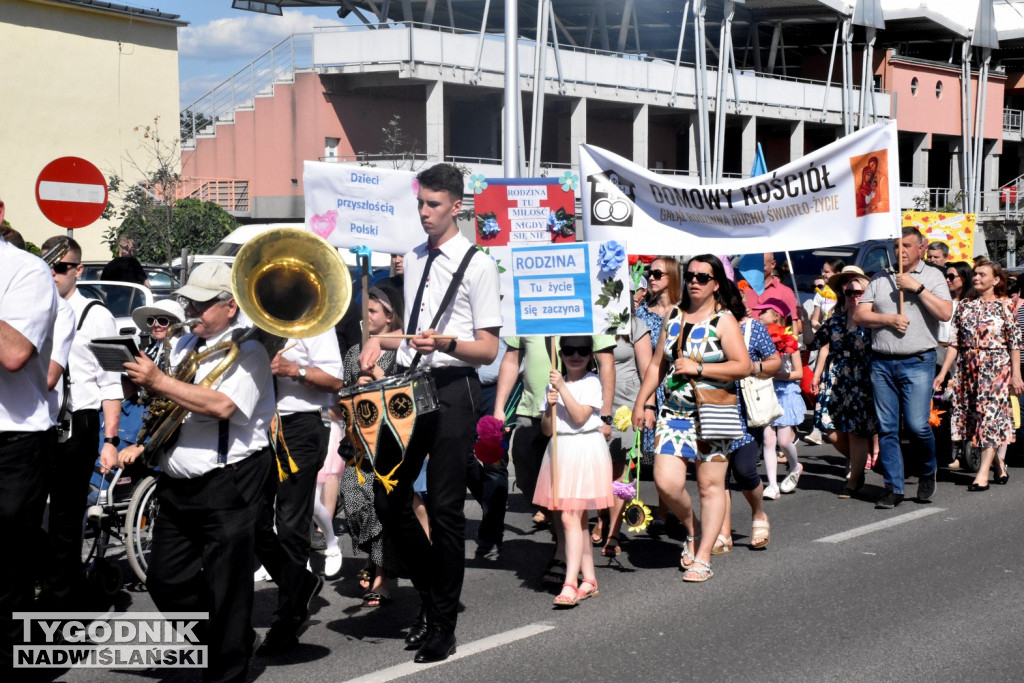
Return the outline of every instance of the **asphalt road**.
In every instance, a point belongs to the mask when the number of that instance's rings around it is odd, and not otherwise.
[[[552,549],[549,530],[534,528],[519,492],[511,496],[504,547],[496,558],[475,559],[475,543],[467,543],[467,567],[458,632],[458,654],[447,662],[430,666],[415,665],[402,640],[419,607],[412,587],[404,580],[393,593],[395,601],[378,609],[362,609],[356,575],[365,557],[353,554],[346,534],[343,578],[328,584],[316,602],[300,648],[283,658],[254,658],[250,679],[266,682],[385,680],[432,681],[752,681],[1019,681],[1024,675],[1020,622],[1024,609],[1024,548],[1018,519],[1024,470],[1010,467],[1010,484],[979,494],[965,491],[972,475],[942,471],[933,503],[905,502],[892,511],[875,510],[871,502],[881,491],[881,476],[869,473],[863,499],[839,500],[834,492],[843,480],[842,459],[828,448],[799,445],[805,472],[795,493],[767,503],[773,537],[767,551],[749,549],[750,512],[740,494],[733,494],[734,552],[713,558],[714,578],[703,584],[684,584],[677,566],[683,532],[675,525],[661,538],[626,533],[618,561],[598,560],[600,595],[571,610],[557,611],[550,604],[555,591],[539,581]],[[182,672],[73,670],[54,674],[51,681],[195,680]],[[276,596],[273,584],[258,584],[254,627],[269,628]],[[145,590],[130,586],[117,599],[120,610],[144,611],[154,608]],[[469,499],[469,538],[474,537],[480,509]],[[648,505],[657,502],[651,482],[640,489]],[[696,500],[695,483],[687,483]]]

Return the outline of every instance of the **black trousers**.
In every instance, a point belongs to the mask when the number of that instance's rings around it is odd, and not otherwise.
[[[277,467],[272,463],[265,487],[263,500],[256,528],[256,556],[273,578],[278,587],[278,618],[299,618],[304,609],[309,593],[310,582],[315,580],[306,567],[310,552],[310,536],[317,475],[325,460],[329,431],[324,425],[319,411],[282,416],[281,422],[282,432],[289,451],[299,470],[280,482]],[[274,529],[275,517],[277,528],[276,535]]]
[[[528,505],[532,505],[537,480],[545,451],[550,437],[543,434],[540,417],[536,418],[517,418],[517,426],[513,432],[510,447],[511,455],[516,477],[516,485],[522,493]]]
[[[476,425],[480,402],[480,385],[475,371],[469,368],[433,369],[440,409],[418,419],[404,458],[386,427],[382,431],[374,466],[378,473],[387,474],[398,465],[393,476],[397,481],[395,488],[388,493],[378,478],[374,483],[375,505],[380,520],[392,538],[401,563],[420,595],[430,623],[454,631],[464,574],[466,469],[467,457],[471,457],[476,437]],[[427,538],[412,510],[412,485],[428,453],[426,505],[431,525],[431,541]]]
[[[208,647],[209,665],[203,676],[205,681],[244,681],[253,643],[251,623],[254,589],[252,565],[255,530],[271,456],[267,447],[236,465],[217,469],[197,479],[177,479],[164,475],[158,481],[159,520],[155,526],[146,585],[158,609],[167,612],[201,611],[209,613],[209,620],[196,632]]]
[[[482,509],[482,517],[477,536],[481,543],[501,543],[503,539],[504,524],[508,495],[508,456],[506,452],[500,461],[494,464],[482,464],[475,456],[471,450],[468,454],[467,465],[467,483],[471,493]],[[477,419],[484,415],[493,415],[496,384],[481,386],[481,398],[482,402]]]
[[[12,612],[32,610],[34,588],[33,563],[29,560],[39,554],[39,531],[46,499],[46,477],[53,452],[55,433],[52,429],[44,432],[0,432],[0,543],[12,556],[0,563],[0,672],[10,673],[14,644],[22,642],[21,622],[13,622]]]
[[[82,560],[83,522],[87,504],[90,481],[99,452],[100,434],[99,410],[93,409],[72,412],[72,435],[65,443],[57,444],[49,477],[48,552],[44,553],[45,560],[41,570],[48,608],[73,609],[82,607],[82,601],[86,599]]]

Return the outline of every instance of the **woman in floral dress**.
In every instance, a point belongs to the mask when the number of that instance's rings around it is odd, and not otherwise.
[[[970,440],[972,444],[981,448],[981,463],[974,481],[968,487],[968,491],[984,491],[989,489],[989,473],[994,461],[997,465],[996,483],[1006,483],[1008,476],[1004,463],[995,458],[996,448],[1015,439],[1010,394],[1020,395],[1024,389],[1020,369],[1021,334],[1006,296],[1006,276],[998,264],[987,262],[974,268],[973,283],[977,298],[960,302],[953,316],[948,355],[954,355],[957,369],[952,378],[953,390],[951,429],[953,440]],[[940,384],[944,374],[941,370],[935,384]]]
[[[836,435],[836,449],[850,459],[850,477],[839,493],[839,498],[849,498],[863,486],[865,469],[872,437],[879,429],[870,380],[871,346],[871,330],[855,325],[850,318],[849,309],[857,305],[868,281],[866,275],[857,266],[848,266],[829,280],[829,287],[836,293],[837,303],[831,315],[817,331],[812,347],[820,349],[810,390],[817,395],[815,410],[817,427],[834,431]],[[828,359],[832,363],[824,370]]]

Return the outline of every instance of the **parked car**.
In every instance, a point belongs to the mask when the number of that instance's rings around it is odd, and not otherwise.
[[[846,266],[855,265],[861,268],[869,277],[880,270],[896,264],[893,240],[870,240],[856,244],[789,252],[801,303],[814,296],[813,282],[827,260],[834,258],[841,258]],[[779,264],[784,263],[785,254],[776,254],[776,259]],[[788,278],[784,278],[784,283],[788,286],[792,286],[792,281]]]
[[[117,325],[118,334],[139,336],[140,331],[133,322],[131,315],[132,311],[141,306],[153,305],[155,299],[153,293],[144,286],[132,283],[109,281],[80,281],[77,286],[78,290],[87,298],[99,300],[105,305],[114,317]]]
[[[169,298],[172,292],[180,287],[177,273],[172,267],[157,264],[143,263],[142,265],[150,282],[150,288],[156,301]],[[84,261],[82,264],[84,268],[82,277],[79,281],[95,281],[100,280],[103,270],[107,263],[103,261]]]

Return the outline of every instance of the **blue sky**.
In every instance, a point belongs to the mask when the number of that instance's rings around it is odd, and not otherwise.
[[[336,13],[337,8],[284,9],[284,16],[273,16],[231,9],[231,0],[152,0],[144,5],[138,0],[129,0],[125,4],[152,7],[164,12],[180,15],[180,20],[189,22],[189,26],[178,30],[180,101],[183,107],[193,102],[291,33],[312,31],[313,27],[342,24]]]

